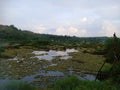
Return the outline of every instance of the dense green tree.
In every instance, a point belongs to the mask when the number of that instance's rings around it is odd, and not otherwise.
[[[106,75],[110,77],[108,78],[112,78],[114,82],[120,83],[120,39],[115,36],[113,37],[115,38],[111,38],[107,40],[105,44],[106,58],[106,62],[111,64],[111,66],[107,71],[106,73],[104,70],[104,72],[109,75]]]
[[[106,61],[109,63],[113,63],[115,59],[116,56],[119,61],[120,59],[120,39],[118,38],[116,38],[117,42],[116,40],[116,45],[115,47],[115,43],[114,38],[112,38],[108,39],[105,43],[105,45],[106,57]],[[115,49],[116,48],[116,51]],[[116,54],[116,55],[115,56],[115,54]]]

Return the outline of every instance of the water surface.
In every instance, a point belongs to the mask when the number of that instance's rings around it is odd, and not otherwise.
[[[36,55],[35,56],[31,58],[38,58],[39,60],[43,60],[42,59],[50,61],[56,57],[59,57],[59,59],[66,60],[70,58],[72,58],[72,56],[69,56],[69,53],[75,52],[79,52],[77,50],[73,49],[67,49],[64,51],[58,51],[54,50],[44,51],[35,51],[31,52]]]

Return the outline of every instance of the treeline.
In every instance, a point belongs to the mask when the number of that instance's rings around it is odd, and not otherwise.
[[[72,42],[70,43],[75,42],[102,42],[106,40],[108,38],[106,37],[80,37],[82,38],[74,36],[73,37],[67,36],[61,36],[46,34],[39,34],[31,32],[26,30],[22,30],[17,28],[13,25],[7,26],[9,25],[0,25],[0,40],[17,40],[15,41],[23,40],[21,41],[28,40],[40,40],[44,41],[45,39],[45,41],[49,40],[47,41],[62,42]]]
[[[9,25],[0,25],[0,39],[3,40],[17,40],[15,41],[24,40],[29,40],[34,39],[38,37],[38,35],[33,33],[34,32],[26,31],[22,31],[22,30],[17,28],[13,25],[7,26]]]
[[[13,25],[0,25],[0,47],[5,45],[5,46],[9,45],[7,46],[30,46],[44,49],[49,48],[61,48],[62,46],[62,50],[64,48],[86,47],[94,47],[95,49],[95,45],[96,47],[99,43],[103,43],[109,38],[107,37],[83,37],[69,36],[65,36],[67,35],[63,36],[62,35],[60,36],[56,35],[44,34],[33,33],[33,32],[26,30],[22,30],[17,28]]]

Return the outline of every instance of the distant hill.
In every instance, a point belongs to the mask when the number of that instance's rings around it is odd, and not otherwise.
[[[13,25],[7,26],[9,25],[0,25],[0,39],[11,40],[18,40],[29,39],[33,39],[37,37],[38,37],[38,35],[32,32],[28,31],[23,31],[19,29],[18,29]],[[36,37],[36,35],[37,35],[37,36]]]
[[[65,42],[69,43],[67,42],[71,43],[74,42],[72,43],[79,42],[103,42],[107,39],[109,38],[107,37],[81,37],[71,36],[73,37],[69,36],[60,36],[56,35],[44,34],[39,34],[31,32],[26,30],[25,32],[25,30],[21,30],[17,28],[13,25],[8,25],[10,26],[6,25],[0,25],[0,40],[13,41],[18,41],[18,42],[27,40],[28,41],[34,40],[43,41],[47,41],[51,42],[49,41],[56,42],[62,42],[67,43]]]

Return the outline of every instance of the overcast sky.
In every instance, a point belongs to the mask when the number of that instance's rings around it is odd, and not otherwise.
[[[0,0],[0,24],[6,25],[10,25],[12,24],[19,28],[19,29],[28,30],[38,33],[56,34],[59,35],[67,35],[83,37],[84,35],[85,37],[92,36],[112,36],[112,35],[115,31],[117,35],[120,36],[120,0]]]

